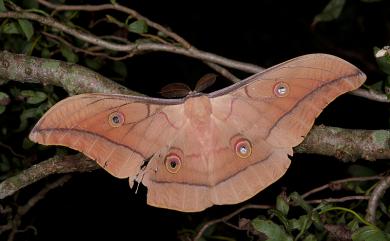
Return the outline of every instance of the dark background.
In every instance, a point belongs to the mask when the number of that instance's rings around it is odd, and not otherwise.
[[[234,59],[267,67],[303,54],[319,52],[334,54],[347,60],[359,67],[368,75],[368,83],[382,80],[385,76],[377,69],[373,52],[373,46],[382,47],[388,43],[389,29],[390,4],[386,0],[375,3],[365,3],[358,1],[348,1],[340,17],[336,20],[312,25],[315,15],[321,12],[329,1],[285,1],[279,0],[247,1],[203,1],[197,0],[179,1],[139,1],[118,1],[136,10],[145,16],[173,30],[199,49]],[[146,206],[146,190],[142,186],[137,194],[129,189],[127,181],[114,178],[102,170],[89,173],[73,174],[73,178],[61,188],[54,190],[42,201],[37,204],[25,221],[35,226],[38,231],[37,240],[141,240],[177,240],[179,230],[194,229],[203,221],[225,215],[244,204],[228,206],[214,206],[201,213],[189,214]],[[128,77],[123,84],[135,90],[156,97],[161,87],[170,82],[184,82],[192,85],[203,75],[212,71],[200,61],[167,53],[151,53],[125,60],[128,67]],[[302,193],[329,181],[349,176],[350,165],[329,157],[296,154],[292,159],[292,164],[286,175],[274,184],[248,201],[252,203],[273,204],[277,194],[285,188],[288,192],[297,191]],[[370,129],[389,128],[389,114],[387,105],[348,95],[344,95],[331,103],[317,119],[316,123],[340,127]],[[44,185],[42,181],[21,192],[20,196],[29,196]],[[360,161],[356,164],[369,166],[374,169],[381,170],[383,164]],[[228,81],[218,77],[217,88],[228,85]],[[243,78],[250,74],[234,71],[234,73]],[[221,227],[226,229],[225,233],[233,232],[228,228]],[[55,180],[54,176],[45,181]],[[257,215],[257,211],[248,215]]]

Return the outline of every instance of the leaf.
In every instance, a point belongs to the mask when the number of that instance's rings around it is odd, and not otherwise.
[[[317,241],[317,238],[312,234],[310,234],[306,236],[303,240],[304,241]]]
[[[134,18],[130,15],[126,18],[125,23],[125,25],[128,26],[129,25],[129,21],[133,19]]]
[[[115,61],[114,63],[113,61],[112,68],[115,73],[116,73],[120,75],[120,77],[125,78],[127,75],[127,68],[125,64],[123,62],[119,61]]]
[[[368,176],[372,176],[376,175],[376,172],[370,168],[361,165],[357,165],[355,164],[348,167],[348,174],[349,172],[352,176],[357,177]]]
[[[361,228],[360,228],[353,233],[352,236],[352,240],[355,241],[389,241],[390,239],[389,235],[385,233],[381,230],[374,226],[365,226]]]
[[[5,92],[0,92],[0,114],[1,114],[6,110],[6,106],[10,103],[10,99],[8,95],[9,94],[3,93]]]
[[[49,50],[50,49],[44,48],[43,48],[41,52],[41,57],[45,58],[49,58],[51,54]]]
[[[140,34],[146,33],[148,30],[148,26],[145,21],[146,20],[138,20],[133,22],[129,25],[128,26],[128,30],[132,32],[134,32]]]
[[[383,87],[384,81],[380,80],[382,81],[378,81],[370,85],[365,84],[364,86],[371,90],[373,90],[377,92],[383,92]]]
[[[73,63],[77,63],[78,61],[78,57],[69,47],[62,45],[60,49],[61,53],[63,56],[64,57],[65,57],[68,62]]]
[[[278,210],[286,216],[288,214],[289,210],[289,206],[285,199],[282,195],[278,195],[276,201],[276,209]]]
[[[3,154],[1,154],[0,157],[1,157],[0,160],[0,172],[8,172],[10,169],[10,165],[9,161],[5,155]]]
[[[32,9],[37,9],[39,8],[39,4],[38,4],[37,0],[23,0],[23,4],[21,5],[25,8]]]
[[[308,228],[309,225],[307,225],[309,221],[312,222],[309,219],[308,215],[302,215],[297,219],[294,218],[289,220],[289,226],[293,229],[301,231]]]
[[[120,27],[124,27],[124,28],[128,25],[126,24],[125,24],[118,20],[114,17],[110,15],[106,15],[106,18],[108,22],[113,23],[119,26]]]
[[[27,103],[30,104],[37,104],[43,102],[47,97],[46,93],[39,91],[26,90],[22,90],[20,93],[23,97],[27,98]]]
[[[352,219],[348,224],[347,222],[347,226],[350,230],[354,231],[358,229],[359,227],[359,220],[357,219]]]
[[[0,12],[4,12],[7,11],[6,6],[5,8],[4,1],[2,0],[0,0]]]
[[[24,130],[27,128],[28,124],[28,119],[30,118],[37,117],[41,114],[38,108],[29,108],[31,109],[27,109],[23,110],[23,111],[20,116],[20,123],[19,127],[15,130],[15,132],[19,132]]]
[[[26,137],[26,138],[23,139],[22,148],[26,150],[31,148],[31,147],[35,145],[35,143],[30,140],[30,139]]]
[[[157,32],[157,36],[164,38],[167,38],[168,36],[166,33],[159,31]]]
[[[27,42],[24,47],[23,50],[23,54],[27,55],[31,55],[31,54],[33,50],[36,45],[34,42]]]
[[[9,95],[3,92],[0,92],[0,106],[5,106],[9,104],[10,102],[10,97],[8,96]]]
[[[346,1],[344,0],[330,0],[320,14],[317,14],[314,18],[312,25],[316,25],[318,22],[322,22],[331,21],[337,19],[340,15],[342,11]]]
[[[85,58],[85,64],[90,68],[95,70],[99,70],[104,64],[104,61],[100,58]]]
[[[307,212],[311,212],[313,208],[304,200],[303,199],[297,192],[294,192],[289,195],[289,199],[291,199],[294,205],[295,206],[299,206],[305,210]]]
[[[254,228],[258,231],[263,233],[268,237],[267,241],[281,241],[279,240],[287,241],[291,241],[293,240],[291,236],[287,235],[284,229],[283,229],[278,225],[269,220],[262,220],[258,218],[255,218],[251,223]]]
[[[5,24],[4,24],[1,29],[1,33],[2,32],[6,34],[20,34],[21,32],[21,30],[19,26],[16,22],[10,22]]]
[[[34,29],[32,23],[30,21],[23,19],[18,19],[18,21],[19,25],[27,39],[28,40],[30,40],[34,33]]]
[[[376,61],[378,65],[381,70],[382,71],[388,75],[390,75],[390,55],[389,55],[386,50],[383,55],[377,55],[379,51],[384,50],[386,49],[379,49],[378,47],[374,47],[374,55],[377,56],[376,59]]]
[[[278,218],[278,220],[282,223],[289,234],[291,233],[291,229],[292,229],[289,221],[286,216],[283,215],[283,213],[276,209],[269,209],[268,212],[271,215],[273,215]]]

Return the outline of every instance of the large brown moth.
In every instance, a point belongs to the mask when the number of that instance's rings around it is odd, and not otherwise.
[[[93,159],[102,167],[114,176],[120,178],[129,178],[131,184],[135,181],[141,182],[148,188],[147,201],[149,205],[189,212],[200,211],[215,204],[232,204],[241,202],[250,198],[280,178],[291,164],[288,155],[293,155],[292,148],[300,143],[311,128],[315,119],[327,105],[338,96],[361,86],[366,77],[358,68],[337,57],[324,54],[309,54],[289,60],[223,89],[208,94],[192,92],[183,99],[164,99],[111,94],[81,94],[64,99],[51,108],[39,121],[31,132],[30,139],[41,144],[66,146],[79,151]]]

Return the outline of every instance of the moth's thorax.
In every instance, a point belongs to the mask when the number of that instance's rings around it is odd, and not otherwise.
[[[186,117],[191,120],[191,122],[195,125],[200,126],[209,123],[211,112],[212,114],[212,108],[209,97],[205,95],[201,95],[199,96],[190,97],[185,101],[184,105],[184,109]]]

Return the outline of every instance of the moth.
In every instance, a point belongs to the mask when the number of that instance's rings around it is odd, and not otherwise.
[[[132,187],[134,181],[144,184],[147,188],[147,203],[154,206],[188,212],[200,211],[213,205],[234,204],[249,199],[284,175],[290,164],[289,155],[293,154],[292,148],[300,143],[311,128],[315,119],[328,104],[337,97],[362,85],[366,78],[365,74],[353,65],[337,57],[324,54],[310,54],[295,58],[270,68],[223,89],[210,93],[192,92],[182,99],[164,99],[114,94],[81,94],[64,99],[52,107],[39,121],[30,133],[30,140],[46,145],[61,145],[80,151],[92,159],[114,176],[120,178],[128,178]]]

